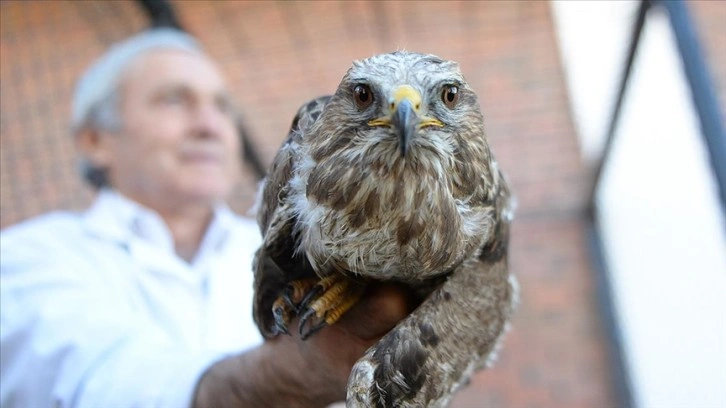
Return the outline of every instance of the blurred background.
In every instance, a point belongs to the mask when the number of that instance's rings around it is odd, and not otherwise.
[[[510,244],[511,268],[521,281],[521,303],[495,369],[477,374],[453,405],[459,407],[726,407],[726,247],[723,194],[724,128],[726,86],[726,3],[716,1],[662,2],[509,1],[375,2],[1,1],[0,10],[0,228],[54,209],[83,210],[93,196],[77,174],[74,149],[68,126],[73,81],[109,45],[151,25],[154,15],[157,23],[170,22],[170,9],[179,24],[200,39],[210,55],[220,63],[243,114],[248,156],[267,167],[281,143],[298,106],[312,97],[332,93],[352,60],[399,49],[430,53],[458,61],[471,86],[478,92],[492,148],[519,201]],[[251,163],[231,205],[242,214],[251,206],[260,176]]]

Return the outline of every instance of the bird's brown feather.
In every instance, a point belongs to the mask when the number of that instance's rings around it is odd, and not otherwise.
[[[302,137],[301,126],[305,127],[316,120],[330,97],[324,96],[315,99],[303,105],[294,118],[287,138],[277,153],[269,171],[261,197],[258,214],[258,223],[264,238],[263,245],[257,251],[253,267],[255,276],[254,285],[255,299],[253,305],[253,316],[263,336],[269,338],[277,334],[274,329],[274,323],[271,315],[272,305],[279,295],[282,288],[292,281],[314,276],[314,272],[307,258],[296,250],[299,244],[299,233],[296,229],[297,218],[294,214],[288,199],[289,183],[297,159]]]

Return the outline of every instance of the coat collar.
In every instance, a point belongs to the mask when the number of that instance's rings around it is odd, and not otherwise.
[[[112,189],[101,189],[92,205],[85,213],[83,217],[84,227],[90,234],[126,245],[132,241],[140,239],[167,251],[174,252],[174,244],[170,231],[162,219],[156,212],[133,201]],[[215,206],[213,218],[204,236],[195,260],[208,251],[218,249],[226,242],[231,229],[236,217],[226,204],[220,203]]]

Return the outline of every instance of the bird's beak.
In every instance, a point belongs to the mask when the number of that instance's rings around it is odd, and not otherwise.
[[[395,130],[399,137],[399,147],[402,157],[406,156],[410,142],[417,130],[425,126],[433,126],[442,127],[443,123],[433,118],[425,117],[420,115],[422,100],[421,94],[416,89],[409,85],[401,85],[394,90],[392,94],[388,106],[390,115],[367,122],[371,126],[390,126]]]
[[[399,137],[399,148],[402,157],[405,157],[408,150],[408,146],[412,137],[416,134],[417,126],[420,122],[419,113],[422,99],[421,95],[416,89],[409,85],[401,85],[395,89],[391,97],[391,101],[389,105],[391,110],[391,123]]]
[[[406,98],[396,103],[392,117],[391,122],[399,137],[399,147],[402,157],[405,157],[408,147],[409,142],[416,131],[419,121],[419,117],[414,105],[411,100]]]

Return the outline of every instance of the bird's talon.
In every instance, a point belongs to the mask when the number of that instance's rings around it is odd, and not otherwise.
[[[304,307],[303,303],[306,297],[314,286],[318,283],[318,280],[314,278],[309,278],[307,279],[303,279],[290,282],[285,288],[281,296],[290,309],[294,310],[296,316]]]
[[[277,301],[273,308],[273,314],[275,322],[275,331],[277,334],[282,333],[290,335],[287,326],[290,320],[289,315],[284,307],[280,305]]]
[[[276,322],[275,327],[275,334],[284,334],[289,336],[291,335],[289,331],[285,325],[281,324],[278,322]]]
[[[325,321],[321,320],[318,324],[310,325],[308,330],[306,331],[302,330],[302,325],[301,328],[300,334],[302,340],[306,340],[312,335],[316,333],[327,325]]]
[[[294,289],[289,284],[284,290],[281,296],[287,306],[297,314],[299,314],[300,310],[299,306],[295,303],[293,299],[294,293]]]
[[[355,284],[339,275],[332,275],[321,279],[303,279],[290,282],[282,291],[273,304],[272,309],[274,320],[273,332],[277,334],[282,333],[290,335],[288,328],[295,317],[299,317],[298,330],[302,340],[306,339],[324,327],[334,324],[351,306],[357,302],[363,292],[363,286]]]
[[[316,323],[316,319],[309,320],[313,317],[319,317],[314,309],[309,308],[301,315],[299,323],[299,333],[302,340],[305,340],[318,331],[327,325],[324,319],[319,319]]]
[[[315,285],[312,289],[307,292],[301,301],[298,306],[298,311],[308,309],[309,305],[323,293],[324,289],[321,285]]]

